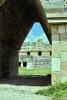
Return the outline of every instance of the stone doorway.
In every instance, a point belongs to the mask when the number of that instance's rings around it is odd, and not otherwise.
[[[23,67],[27,67],[27,62],[23,62]]]
[[[38,51],[38,56],[41,56],[42,54],[42,52],[40,51]]]

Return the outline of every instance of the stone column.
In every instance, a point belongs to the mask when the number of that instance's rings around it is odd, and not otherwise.
[[[53,84],[60,81],[60,42],[59,37],[60,39],[58,32],[58,25],[52,25],[52,84]]]
[[[19,54],[17,49],[12,47],[10,47],[6,44],[3,44],[3,48],[4,50],[1,60],[2,58],[1,65],[2,65],[1,68],[1,77],[4,78],[8,78],[13,76],[13,77],[17,75],[18,73],[18,66],[19,68],[18,63],[18,54]]]
[[[2,43],[3,53],[1,59],[2,59],[1,62],[1,78],[6,78],[9,74],[9,69],[8,64],[9,66],[8,61],[8,54],[9,54],[8,50],[8,46]]]
[[[61,44],[61,80],[62,82],[67,81],[67,25],[64,24],[59,26],[59,31]]]

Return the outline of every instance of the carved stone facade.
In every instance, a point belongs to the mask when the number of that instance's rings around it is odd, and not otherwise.
[[[32,67],[51,67],[51,45],[50,44],[46,44],[41,40],[43,39],[40,39],[36,42],[29,43],[28,41],[28,43],[26,42],[23,43],[23,47],[22,45],[20,52],[19,50],[19,62],[23,63],[26,62],[28,63],[26,64],[30,63],[34,66]],[[22,64],[21,63],[21,65],[22,65]]]
[[[43,6],[46,10],[48,13],[55,13],[53,12],[57,13],[59,12],[59,13],[63,11],[67,8],[67,0],[39,0],[41,1]]]

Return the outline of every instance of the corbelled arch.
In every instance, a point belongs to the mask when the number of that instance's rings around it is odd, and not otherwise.
[[[1,2],[3,4],[0,4],[0,76],[4,78],[4,77],[8,77],[13,76],[18,74],[18,51],[20,48],[24,40],[31,28],[35,21],[36,22],[40,22],[51,44],[51,35],[49,31],[47,20],[44,10],[44,9],[41,4],[40,0],[3,0],[5,1],[3,3]],[[0,0],[2,1],[4,1],[2,0]]]

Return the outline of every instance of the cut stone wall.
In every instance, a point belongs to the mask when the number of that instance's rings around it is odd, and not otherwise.
[[[67,26],[66,28],[67,25],[66,25],[62,23],[62,24],[57,25],[59,24],[52,25],[52,84],[56,83],[54,82],[63,81],[67,81]]]
[[[21,58],[21,63],[26,62],[28,63],[26,64],[30,63],[34,66],[32,67],[50,67],[51,69],[51,57],[41,56],[25,56],[27,57],[24,56],[22,60]],[[21,64],[21,67],[23,67],[23,64]]]
[[[54,12],[63,12],[64,10],[64,1],[66,0],[39,0],[41,1],[43,6],[49,14],[51,11],[51,13]]]
[[[57,24],[56,27],[54,24],[52,27],[52,84],[56,82],[60,81],[60,44],[59,37]],[[58,79],[58,77],[59,77],[59,78]]]

